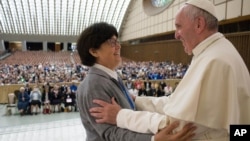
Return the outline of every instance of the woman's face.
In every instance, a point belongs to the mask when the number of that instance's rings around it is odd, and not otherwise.
[[[115,70],[120,64],[122,60],[120,54],[121,46],[119,42],[118,43],[117,38],[116,36],[112,36],[112,37],[103,43],[102,43],[100,48],[96,50],[95,51],[94,55],[97,59],[96,58],[96,63],[97,63],[106,67],[112,70]]]

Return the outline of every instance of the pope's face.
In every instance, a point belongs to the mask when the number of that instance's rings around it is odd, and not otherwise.
[[[194,21],[193,21],[189,18],[187,16],[183,10],[184,9],[180,10],[176,17],[175,22],[176,29],[175,34],[175,38],[180,40],[182,43],[184,47],[184,51],[189,55],[193,54],[192,53],[193,48],[196,46],[197,42],[196,37],[195,26]]]

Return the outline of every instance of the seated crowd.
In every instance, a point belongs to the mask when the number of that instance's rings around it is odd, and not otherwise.
[[[125,85],[128,89],[130,94],[134,95],[135,96],[152,96],[156,97],[167,96],[171,95],[174,91],[178,84],[178,82],[176,82],[174,87],[168,84],[164,81],[163,80],[159,82],[157,81],[153,82],[146,80],[143,81],[139,79],[135,80],[133,80],[129,79],[129,80],[125,82]]]
[[[84,66],[79,63],[73,64],[67,64],[63,62],[45,62],[44,64],[40,63],[36,65],[24,64],[6,64],[0,63],[0,85],[22,84],[27,82],[33,84],[49,82],[50,83],[54,83],[71,82],[72,80],[76,80],[79,82],[83,80],[88,71],[88,67]],[[128,62],[123,62],[121,66],[117,70],[118,74],[122,76],[123,80],[134,79],[151,80],[174,79],[181,79],[185,73],[188,68],[188,65],[176,64],[172,62],[140,62],[130,61]]]
[[[73,81],[70,85],[61,85],[61,86],[57,84],[51,85],[49,83],[45,83],[45,84],[41,86],[35,85],[31,88],[28,83],[25,86],[20,88],[20,90],[15,91],[16,96],[18,100],[17,104],[18,110],[21,116],[26,114],[31,115],[36,115],[41,112],[45,113],[43,114],[48,114],[58,112],[65,112],[78,111],[76,101],[76,94],[77,86],[76,82]]]
[[[31,115],[36,115],[41,112],[44,114],[48,114],[58,112],[65,112],[78,111],[77,106],[76,100],[76,96],[77,84],[75,80],[69,85],[59,85],[59,83],[51,85],[50,83],[45,83],[41,86],[35,85],[31,88],[28,82],[18,90],[15,91],[16,97],[18,97],[18,110],[21,116],[26,114]],[[125,81],[125,85],[128,89],[130,93],[135,96],[155,96],[153,97],[169,96],[174,90],[178,84],[176,81],[176,85],[173,87],[168,84],[164,81],[157,81],[155,82],[147,80],[143,81],[139,79],[135,80],[130,79]]]

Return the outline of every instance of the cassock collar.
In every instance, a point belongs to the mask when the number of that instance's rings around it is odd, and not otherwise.
[[[218,32],[214,34],[208,37],[208,38],[204,40],[195,47],[192,52],[193,52],[194,57],[199,55],[200,54],[207,48],[212,44],[221,38],[225,37],[224,36],[224,35]]]

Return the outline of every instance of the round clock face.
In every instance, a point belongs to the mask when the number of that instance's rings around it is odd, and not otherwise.
[[[152,5],[155,7],[163,7],[167,6],[167,7],[174,1],[172,0],[151,0]]]
[[[160,13],[170,6],[174,0],[143,0],[143,6],[144,12],[148,15],[152,16],[153,15],[159,14]]]

